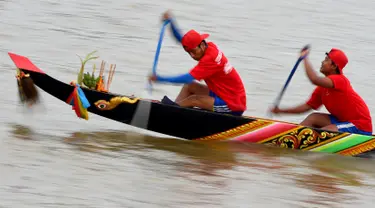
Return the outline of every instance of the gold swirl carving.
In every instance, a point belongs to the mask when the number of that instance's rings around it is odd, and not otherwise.
[[[95,106],[100,110],[111,110],[117,107],[119,104],[124,103],[128,103],[132,104],[136,103],[139,99],[139,98],[119,97],[112,97],[109,102],[105,100],[97,100],[99,101],[95,102]]]
[[[340,135],[340,133],[334,132],[319,131],[306,127],[307,128],[302,128],[294,130],[271,140],[267,141],[266,143],[270,144],[284,148],[300,149],[304,149],[313,145],[315,145]]]

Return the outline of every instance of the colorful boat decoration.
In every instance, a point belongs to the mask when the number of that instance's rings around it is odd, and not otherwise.
[[[259,143],[263,144],[307,151],[334,153],[353,156],[373,150],[375,147],[375,136],[370,136],[337,132],[329,132],[321,130],[284,122],[273,121],[259,118],[256,118],[256,120],[229,130],[217,134],[195,139],[198,140],[225,140],[245,142]]]
[[[193,108],[183,108],[178,106],[166,105],[157,100],[148,100],[132,96],[120,95],[109,92],[109,87],[114,71],[111,65],[107,87],[105,86],[103,60],[101,66],[100,75],[95,78],[95,65],[92,74],[82,75],[86,62],[97,58],[88,55],[84,62],[81,58],[82,65],[78,79],[79,83],[73,82],[65,83],[51,77],[32,63],[28,58],[14,53],[8,53],[17,68],[17,83],[23,89],[19,91],[23,101],[31,100],[35,102],[35,98],[21,93],[29,88],[33,88],[30,83],[34,84],[49,94],[72,106],[78,118],[88,119],[88,112],[113,120],[163,134],[188,140],[201,141],[231,141],[256,143],[284,148],[297,149],[303,151],[321,152],[352,156],[359,156],[366,155],[375,149],[375,136],[368,136],[338,132],[324,131],[319,129],[302,126],[293,123],[248,116],[235,116],[205,111]],[[20,73],[33,81],[23,82]],[[142,126],[133,120],[143,120]],[[139,110],[143,106],[147,106],[143,110]],[[31,95],[38,95],[37,92]]]

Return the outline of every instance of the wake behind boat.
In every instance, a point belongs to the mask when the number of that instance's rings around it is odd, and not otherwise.
[[[371,136],[329,131],[307,127],[287,122],[248,116],[236,116],[208,111],[165,104],[156,100],[150,100],[132,96],[121,95],[109,92],[108,81],[107,88],[103,87],[103,61],[98,78],[94,76],[95,68],[90,78],[89,73],[82,76],[84,65],[90,59],[89,55],[82,63],[81,73],[78,77],[77,83],[73,82],[68,84],[53,78],[33,64],[28,58],[14,53],[8,53],[17,68],[17,77],[21,100],[27,100],[24,94],[34,86],[25,84],[25,79],[30,81],[44,91],[71,106],[79,118],[88,119],[88,112],[113,120],[152,131],[188,140],[201,141],[228,141],[249,142],[307,151],[333,153],[344,155],[356,156],[370,152],[375,149],[375,136]],[[110,66],[110,74],[108,78],[113,77],[114,68]],[[148,114],[144,118],[138,114]]]

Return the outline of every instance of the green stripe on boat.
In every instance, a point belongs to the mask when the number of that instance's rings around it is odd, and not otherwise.
[[[372,137],[370,136],[354,134],[353,134],[344,138],[328,143],[322,146],[320,146],[310,150],[311,151],[318,152],[322,152],[333,153],[349,148],[365,142],[372,139]]]

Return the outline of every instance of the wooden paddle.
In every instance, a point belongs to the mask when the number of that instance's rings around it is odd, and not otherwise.
[[[281,101],[281,99],[293,76],[300,63],[305,57],[300,56],[296,62],[288,77],[288,78],[281,91],[277,97],[274,103],[274,107],[278,107]],[[306,45],[301,51],[301,52],[309,49],[310,47],[310,45]],[[272,115],[271,113],[270,116]]]
[[[145,129],[147,129],[148,124],[149,116],[151,109],[152,102],[151,101],[143,100],[139,100],[137,104],[137,107],[135,111],[132,119],[130,123],[130,125]],[[164,36],[164,32],[166,27],[170,22],[169,18],[163,22],[161,29],[158,43],[157,48],[155,55],[153,64],[152,73],[154,75],[156,75],[156,70],[160,52],[161,48],[162,41]],[[152,92],[152,86],[150,82],[148,82],[148,87],[150,95]]]

